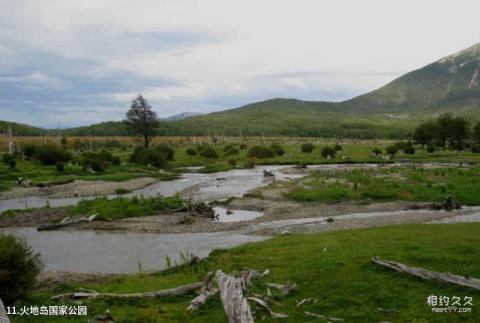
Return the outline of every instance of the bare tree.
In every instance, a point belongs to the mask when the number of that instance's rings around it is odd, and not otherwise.
[[[144,146],[148,149],[150,138],[154,133],[155,129],[158,125],[159,121],[156,113],[148,103],[146,99],[140,94],[132,101],[132,103],[126,115],[127,123],[131,126],[133,130],[142,135],[144,139]]]

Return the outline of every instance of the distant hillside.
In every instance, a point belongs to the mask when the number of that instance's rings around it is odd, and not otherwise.
[[[19,136],[37,136],[45,134],[45,130],[41,128],[35,127],[28,125],[12,122],[4,121],[0,121],[0,134],[4,134],[8,133],[10,128],[12,130],[12,134]]]
[[[191,117],[203,115],[203,113],[193,112],[184,112],[162,119],[165,121],[172,121],[183,120]]]
[[[159,130],[160,135],[216,135],[251,136],[255,135],[278,136],[305,136],[367,138],[399,138],[408,136],[420,121],[433,117],[444,111],[450,111],[467,117],[472,120],[480,120],[480,43],[467,49],[404,75],[379,89],[343,102],[336,103],[328,102],[312,102],[293,99],[274,99],[247,105],[239,108],[198,116],[186,113],[171,117],[163,121]],[[67,135],[121,136],[130,134],[124,122],[106,122],[89,126],[69,129],[61,131]],[[21,125],[17,129],[30,133],[41,132],[42,129]]]

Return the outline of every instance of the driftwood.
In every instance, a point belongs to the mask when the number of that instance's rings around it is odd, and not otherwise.
[[[198,309],[204,305],[208,298],[217,294],[219,290],[217,288],[213,288],[212,285],[212,280],[214,273],[215,272],[209,272],[206,276],[204,282],[204,283],[199,295],[192,300],[190,304],[187,308],[188,311],[193,311]]]
[[[37,228],[37,231],[42,231],[53,230],[71,225],[73,224],[82,223],[84,222],[87,223],[94,221],[98,215],[98,213],[92,215],[87,218],[88,217],[83,217],[72,220],[71,221],[69,216],[65,218],[59,223],[42,225]]]
[[[324,319],[325,320],[333,322],[334,321],[340,322],[345,320],[341,318],[332,317],[328,317],[320,314],[316,314],[311,312],[306,311],[303,313],[307,316]]]
[[[472,288],[480,291],[480,279],[468,277],[469,276],[460,276],[449,273],[441,273],[427,270],[422,268],[410,267],[404,264],[397,262],[386,260],[381,260],[377,257],[373,257],[372,261],[377,264],[400,272],[409,274],[424,279],[450,283],[453,284]]]
[[[123,294],[109,293],[101,293],[93,291],[87,292],[79,292],[67,293],[53,296],[51,299],[60,301],[67,300],[74,300],[90,298],[155,298],[165,296],[176,296],[188,294],[204,285],[204,282],[197,282],[189,284],[180,286],[175,288],[139,293],[127,293]]]
[[[222,301],[224,309],[230,323],[252,323],[254,322],[250,306],[244,294],[246,290],[246,285],[245,276],[237,277],[225,274],[219,269],[215,274],[218,285],[220,289],[220,297]]]
[[[249,297],[248,300],[250,300],[256,303],[266,309],[272,317],[274,319],[281,319],[289,317],[286,314],[282,313],[273,312],[268,305],[266,301],[260,298],[256,297]]]
[[[35,186],[42,188],[46,188],[50,187],[63,185],[71,183],[75,182],[74,181],[74,179],[66,179],[68,180],[53,181],[51,182],[39,183]]]
[[[0,323],[10,323],[10,321],[6,313],[2,300],[0,298]]]
[[[298,289],[298,286],[295,284],[289,285],[291,284],[282,285],[284,284],[267,283],[266,285],[271,288],[274,288],[280,290],[282,295],[284,296],[289,294],[289,293]]]

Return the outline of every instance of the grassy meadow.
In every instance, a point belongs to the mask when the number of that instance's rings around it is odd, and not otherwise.
[[[272,290],[277,305],[273,304],[272,310],[289,315],[283,322],[307,322],[322,321],[305,315],[305,311],[344,319],[348,322],[478,322],[478,303],[480,292],[453,285],[422,280],[386,269],[372,263],[370,259],[375,256],[437,271],[480,277],[480,250],[479,223],[464,224],[432,225],[407,225],[316,234],[279,236],[263,242],[251,243],[233,249],[215,251],[201,264],[176,267],[152,274],[142,273],[97,283],[67,284],[34,293],[18,305],[58,305],[49,299],[53,295],[83,288],[106,292],[138,292],[169,288],[201,280],[208,271],[219,269],[230,272],[245,268],[270,269],[271,274],[254,282],[248,293],[266,294],[265,283],[296,283],[299,289],[291,295],[283,296]],[[186,308],[195,294],[176,297],[134,300],[97,299],[84,301],[88,308],[90,318],[100,315],[109,309],[117,322],[222,322],[226,320],[219,297],[213,297],[199,312],[187,313]],[[426,302],[429,295],[446,296],[473,297],[472,313],[433,313]],[[256,320],[267,322],[274,321],[264,309],[253,305]],[[12,317],[13,322],[52,322],[51,318],[31,317]],[[54,322],[84,322],[86,318],[72,317],[68,319],[56,318]],[[306,297],[317,300],[297,307],[298,302]],[[66,305],[76,304],[68,301]]]

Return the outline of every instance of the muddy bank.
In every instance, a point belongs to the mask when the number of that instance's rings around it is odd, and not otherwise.
[[[143,188],[154,183],[158,182],[158,179],[147,177],[143,177],[120,182],[100,181],[94,181],[76,180],[67,184],[48,187],[16,187],[9,191],[0,192],[0,204],[4,200],[31,197],[48,197],[53,199],[58,198],[83,197],[90,196],[114,194],[118,188],[123,188],[131,191]]]

